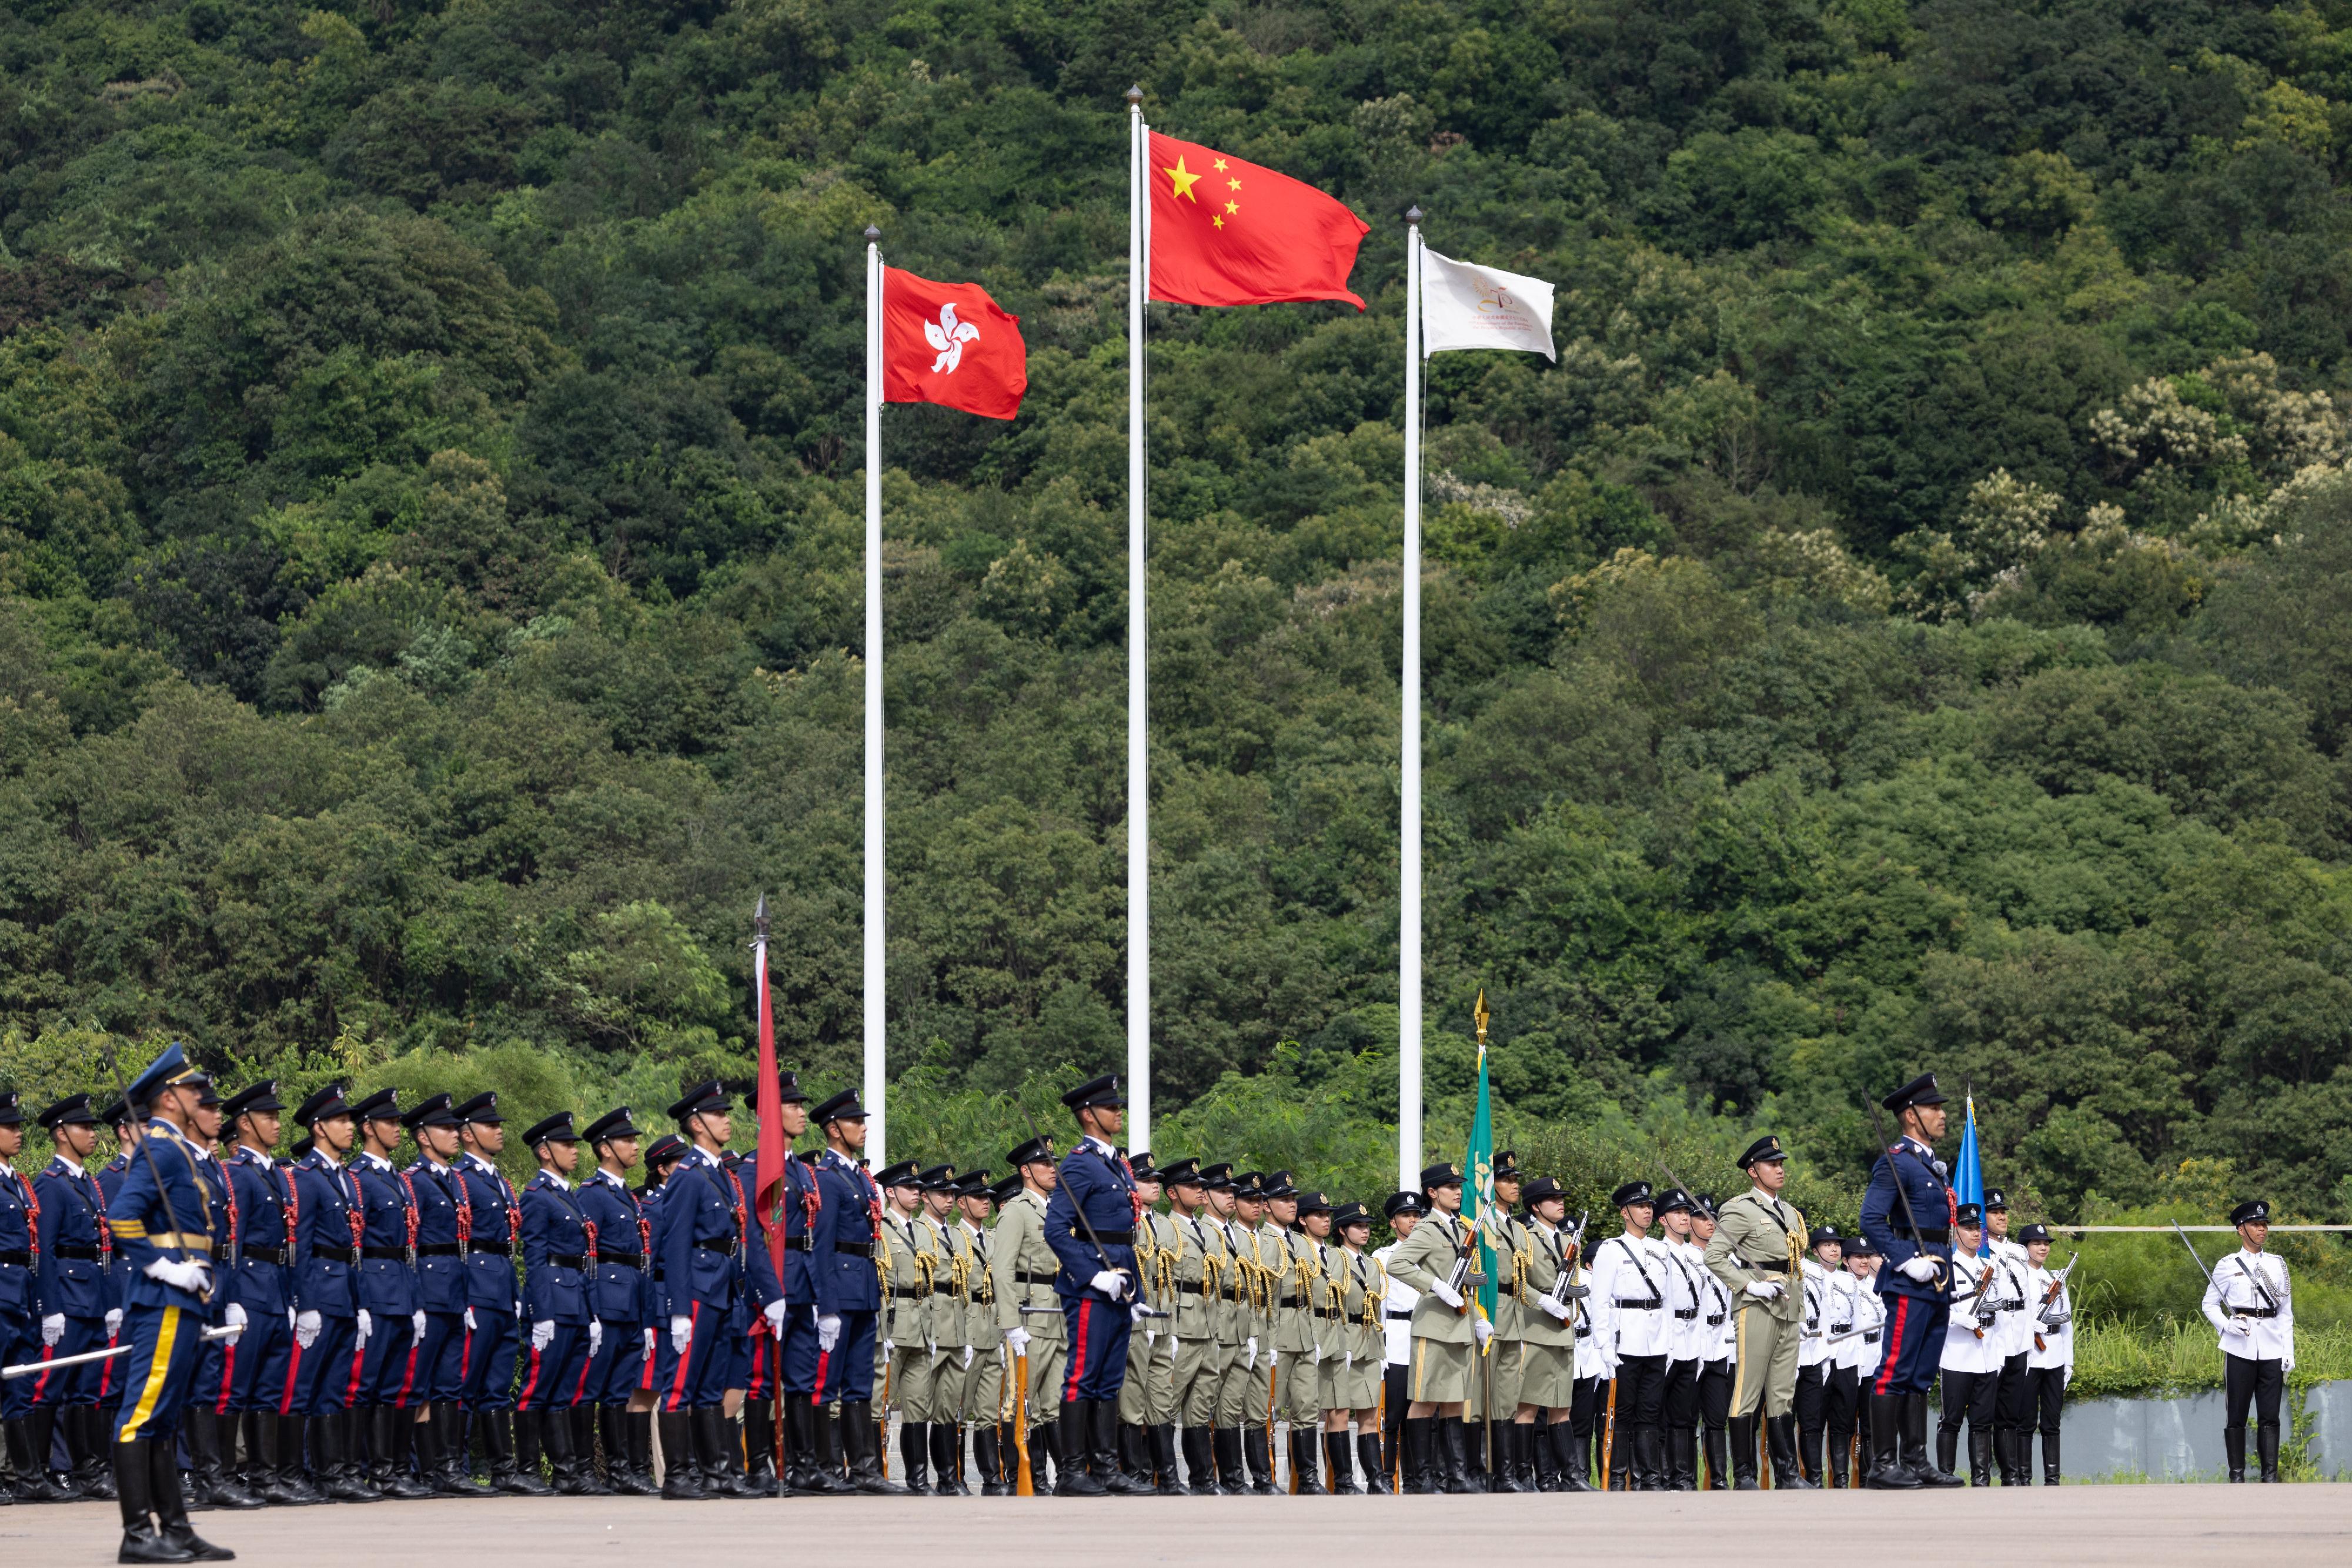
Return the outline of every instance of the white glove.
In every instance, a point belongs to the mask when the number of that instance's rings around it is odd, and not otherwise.
[[[66,1320],[63,1314],[49,1314],[41,1320],[42,1341],[45,1346],[55,1346],[62,1341],[66,1324]]]
[[[293,1330],[297,1322],[298,1313],[296,1309],[289,1305],[287,1311],[287,1316],[289,1333]]]
[[[1318,1344],[1312,1348],[1311,1358],[1312,1364],[1319,1365],[1323,1352],[1321,1346]]]
[[[881,1350],[883,1356],[887,1358],[895,1354],[895,1341],[886,1336],[882,1342]]]
[[[361,1345],[364,1345],[372,1335],[373,1328],[373,1321],[370,1312],[363,1308],[357,1312],[356,1325],[356,1343]]]
[[[761,1311],[772,1335],[781,1340],[788,1310],[785,1301],[781,1298],[767,1304]]]
[[[416,1339],[421,1341],[427,1330],[426,1313],[420,1310],[412,1314],[412,1331]]]
[[[842,1318],[837,1314],[821,1315],[817,1320],[819,1343],[821,1352],[831,1352],[838,1343],[842,1331]]]
[[[474,1310],[470,1305],[466,1308],[463,1320],[465,1328],[469,1332],[474,1331],[477,1327]]]
[[[650,1359],[656,1354],[657,1331],[649,1325],[643,1330],[644,1344],[644,1354]]]
[[[210,1269],[207,1261],[196,1259],[173,1260],[159,1257],[148,1264],[143,1271],[146,1275],[175,1289],[191,1293],[201,1293],[210,1286]]]
[[[687,1351],[692,1337],[692,1319],[686,1315],[672,1315],[669,1322],[670,1333],[674,1351],[682,1354]]]
[[[1458,1310],[1464,1304],[1464,1298],[1458,1291],[1443,1280],[1436,1280],[1432,1282],[1431,1292],[1446,1304]]]
[[[1353,1353],[1349,1352],[1345,1355],[1344,1366],[1349,1369],[1352,1369],[1354,1358]]]
[[[104,1318],[104,1326],[110,1340],[116,1336],[120,1329],[122,1318],[122,1311],[119,1308],[108,1310]]]
[[[1477,1345],[1483,1348],[1493,1335],[1493,1325],[1484,1316],[1474,1318],[1474,1333]]]
[[[974,1347],[968,1344],[963,1347],[962,1359],[962,1365],[968,1368],[971,1364],[974,1357]]]
[[[1923,1253],[1907,1260],[1898,1266],[1899,1271],[1915,1281],[1927,1283],[1936,1279],[1938,1272],[1938,1260]]]
[[[2226,1331],[2241,1334],[2250,1333],[2252,1319],[2242,1314],[2235,1314],[2230,1318]]]
[[[1258,1355],[1258,1343],[1255,1337],[1252,1336],[1246,1341],[1246,1349],[1249,1365],[1254,1368]]]
[[[1542,1311],[1558,1321],[1565,1322],[1570,1318],[1570,1307],[1548,1296],[1538,1298],[1538,1304]]]
[[[1760,1301],[1771,1301],[1784,1294],[1785,1287],[1778,1281],[1756,1281],[1745,1287],[1745,1294]]]
[[[936,1357],[939,1348],[935,1341],[926,1341],[927,1354],[932,1356]]]
[[[242,1331],[249,1322],[249,1316],[240,1303],[227,1303],[224,1311],[224,1325]]]
[[[530,1346],[535,1351],[543,1351],[551,1342],[556,1325],[552,1320],[539,1320],[532,1322],[530,1330]]]
[[[294,1335],[299,1346],[307,1350],[316,1342],[322,1331],[322,1316],[316,1309],[299,1312],[295,1320]]]
[[[1032,1337],[1024,1328],[1013,1327],[1004,1331],[1004,1338],[1009,1350],[1015,1355],[1024,1354]]]
[[[1155,1332],[1147,1325],[1151,1322],[1148,1309],[1139,1302],[1130,1312],[1131,1324],[1136,1328],[1143,1330],[1149,1338]]]
[[[1116,1301],[1123,1296],[1127,1288],[1126,1277],[1114,1270],[1103,1270],[1094,1274],[1089,1281],[1090,1288],[1106,1295]]]
[[[589,1325],[589,1354],[592,1358],[601,1353],[602,1327],[601,1321],[592,1320]]]
[[[2283,1358],[2282,1364],[2282,1375],[2290,1373],[2294,1370],[2294,1359],[2291,1355]]]

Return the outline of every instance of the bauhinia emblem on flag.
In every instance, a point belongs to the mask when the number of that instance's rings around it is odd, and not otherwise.
[[[1365,302],[1347,287],[1361,238],[1370,226],[1336,199],[1301,182],[1199,144],[1184,142],[1152,131],[1147,142],[1150,177],[1150,298],[1205,306],[1230,306],[1292,301],[1344,300],[1362,310]]]
[[[1451,259],[1423,248],[1423,352],[1481,349],[1504,349],[1540,353],[1557,361],[1551,331],[1553,286],[1544,280]]]
[[[988,418],[1014,418],[1026,390],[1025,347],[1016,317],[1003,310],[979,285],[936,282],[893,267],[883,269],[883,362],[885,402],[936,402]]]

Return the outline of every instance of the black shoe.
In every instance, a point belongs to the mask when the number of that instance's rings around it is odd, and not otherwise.
[[[1276,1495],[1275,1469],[1272,1458],[1270,1432],[1265,1425],[1254,1424],[1242,1428],[1252,1479],[1251,1489],[1253,1495]]]
[[[1330,1482],[1328,1490],[1334,1495],[1360,1495],[1364,1489],[1358,1484],[1355,1469],[1355,1456],[1351,1453],[1349,1433],[1342,1431],[1324,1433],[1323,1450]],[[1376,1479],[1379,1473],[1376,1466],[1367,1473]]]
[[[875,1495],[902,1494],[906,1490],[883,1474],[879,1464],[880,1446],[870,1401],[843,1401],[838,1429],[847,1458],[849,1483],[858,1491]]]
[[[142,1438],[113,1446],[112,1459],[116,1471],[116,1494],[125,1531],[118,1552],[118,1563],[184,1563],[194,1560],[194,1552],[167,1540],[152,1522],[153,1440]]]
[[[708,1497],[701,1485],[699,1468],[693,1459],[694,1441],[690,1411],[662,1411],[658,1418],[664,1473],[660,1495],[668,1500],[701,1500]]]
[[[1213,1429],[1187,1425],[1182,1430],[1180,1444],[1183,1460],[1185,1490],[1192,1496],[1214,1496],[1223,1494],[1215,1475],[1215,1461],[1213,1452]]]
[[[167,1448],[156,1448],[151,1442],[136,1445],[149,1448],[149,1496],[157,1523],[157,1533],[163,1542],[192,1561],[234,1561],[236,1552],[210,1542],[196,1533],[188,1521],[174,1455]]]

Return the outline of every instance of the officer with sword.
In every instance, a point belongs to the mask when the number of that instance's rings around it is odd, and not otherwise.
[[[1120,1473],[1115,1461],[1118,1398],[1125,1377],[1129,1331],[1153,1311],[1139,1302],[1133,1235],[1141,1211],[1139,1190],[1117,1146],[1125,1103],[1112,1076],[1103,1074],[1061,1096],[1076,1119],[1082,1137],[1058,1167],[1058,1183],[1047,1207],[1043,1231],[1060,1265],[1055,1288],[1062,1304],[1068,1356],[1061,1394],[1060,1424],[1064,1464],[1056,1495],[1133,1494],[1141,1490]]]

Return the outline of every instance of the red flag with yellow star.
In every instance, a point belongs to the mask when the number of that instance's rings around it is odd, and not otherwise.
[[[1150,172],[1150,298],[1211,307],[1309,300],[1346,300],[1362,310],[1365,301],[1346,287],[1361,239],[1370,227],[1339,201],[1297,180],[1215,151],[1152,131],[1148,138]]]

